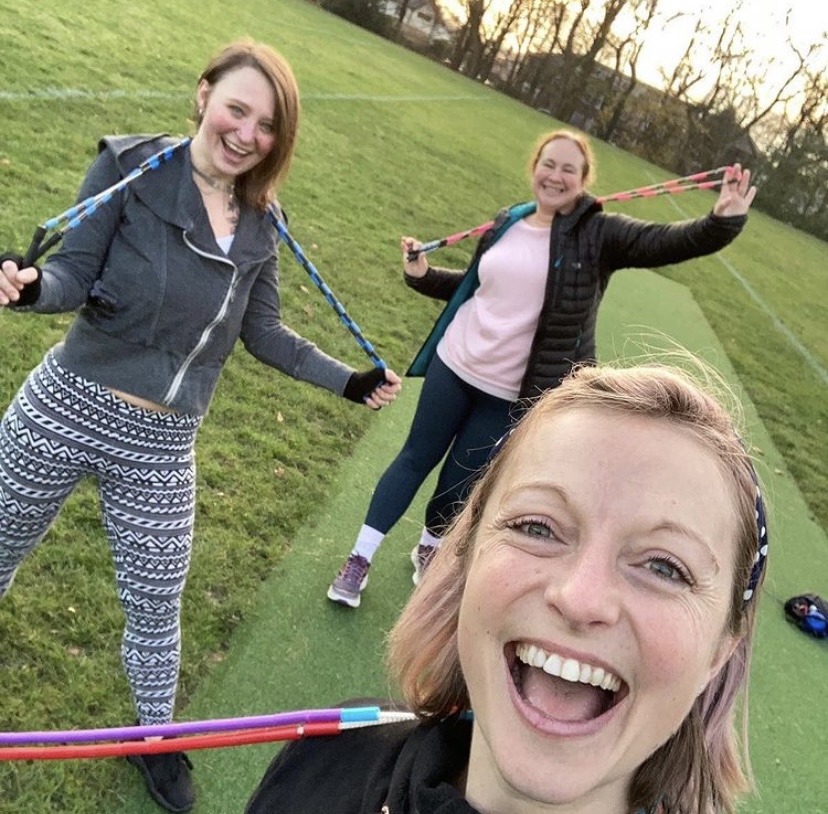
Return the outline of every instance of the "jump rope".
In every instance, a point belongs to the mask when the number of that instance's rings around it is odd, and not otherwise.
[[[375,706],[362,707],[315,709],[265,715],[143,726],[62,731],[0,732],[0,761],[29,760],[52,760],[125,756],[132,754],[151,754],[292,740],[314,736],[336,735],[348,729],[417,720],[413,713],[402,711],[385,711]]]
[[[225,747],[338,734],[347,729],[416,720],[414,713],[383,711],[376,707],[307,710],[266,715],[145,726],[59,731],[0,732],[0,761],[27,760],[51,760],[108,757]],[[164,165],[176,152],[190,144],[191,138],[184,138],[147,159],[118,182],[37,226],[23,262],[23,267],[31,266],[64,237],[139,177]],[[374,365],[382,370],[386,366],[285,226],[274,204],[265,212],[281,238]],[[602,203],[717,188],[724,183],[723,177],[728,166],[597,198]],[[418,250],[409,252],[409,260],[484,232],[494,226],[492,221],[425,244]]]
[[[140,177],[166,164],[176,152],[190,144],[191,138],[187,137],[149,157],[117,183],[77,204],[37,226],[21,267],[29,267],[53,247],[70,231],[76,228],[88,218],[92,216],[118,193],[123,190]],[[289,247],[302,267],[306,270],[314,284],[323,295],[376,368],[386,369],[385,363],[348,313],[288,231],[275,205],[271,204],[266,213],[268,218],[275,227],[284,243]]]
[[[699,172],[690,175],[595,198],[598,203],[622,202],[640,198],[646,198],[695,190],[710,190],[724,185],[724,173],[731,168],[728,166],[723,166],[715,169]],[[464,239],[482,234],[494,226],[494,221],[489,221],[478,226],[423,244],[420,248],[407,252],[407,259],[412,262],[420,255],[454,244]]]
[[[235,718],[158,726],[140,726],[105,729],[67,731],[0,733],[0,760],[51,760],[119,756],[211,748],[298,739],[304,737],[337,734],[345,729],[415,719],[413,713],[381,711],[377,706],[356,708],[310,710],[244,718]],[[37,226],[23,260],[22,268],[31,266],[67,234],[91,217],[116,195],[140,177],[166,164],[177,152],[191,143],[189,136],[152,155],[115,184],[83,200]],[[271,204],[265,213],[280,236],[376,368],[385,369],[386,365],[287,229],[276,206]]]

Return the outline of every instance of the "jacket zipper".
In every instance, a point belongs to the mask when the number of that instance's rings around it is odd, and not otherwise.
[[[565,255],[561,253],[554,262],[550,263],[549,274],[555,273],[555,278],[553,282],[551,307],[553,311],[557,308],[562,295],[563,279],[562,263]],[[521,399],[535,359],[535,353],[537,344],[540,321],[544,313],[544,309],[547,299],[545,294],[538,323],[532,342],[526,368],[521,381],[518,399]],[[552,250],[555,243],[551,236],[555,231],[554,221],[550,235],[550,261],[552,254]],[[549,287],[549,283],[547,279],[547,292]]]
[[[177,372],[163,400],[165,404],[171,404],[179,391],[190,366],[206,345],[214,329],[223,320],[226,315],[238,284],[239,276],[237,267],[229,260],[200,250],[189,241],[185,231],[183,237],[185,244],[193,251],[200,256],[221,261],[233,267],[233,275],[221,306],[213,319],[204,329],[198,342],[188,355]]]
[[[561,229],[559,223],[553,223],[552,230],[550,237],[550,255],[554,247],[558,255],[553,265],[556,275],[552,303],[552,309],[558,309],[562,297],[563,281],[563,271],[562,266],[565,253],[565,247],[561,238]]]

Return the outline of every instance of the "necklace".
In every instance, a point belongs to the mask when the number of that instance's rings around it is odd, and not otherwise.
[[[231,184],[217,180],[198,168],[192,161],[191,165],[193,172],[207,183],[212,189],[223,192],[232,198],[234,197],[235,191],[234,184]]]
[[[198,168],[193,161],[191,166],[194,173],[199,177],[213,190],[223,192],[227,197],[226,201],[223,208],[223,213],[229,228],[230,234],[234,234],[238,224],[240,212],[238,203],[235,196],[235,185],[220,181],[210,176]]]

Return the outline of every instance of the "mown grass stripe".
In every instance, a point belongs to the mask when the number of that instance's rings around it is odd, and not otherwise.
[[[810,351],[783,322],[769,305],[756,291],[741,272],[720,252],[715,255],[717,259],[740,284],[752,299],[769,317],[773,325],[788,341],[792,346],[821,378],[825,384],[828,384],[828,372]],[[692,217],[670,196],[669,202],[675,210],[685,218]]]

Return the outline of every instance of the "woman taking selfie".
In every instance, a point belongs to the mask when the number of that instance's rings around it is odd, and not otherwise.
[[[753,466],[727,411],[686,374],[656,365],[625,369],[583,367],[539,399],[496,451],[391,633],[388,661],[406,704],[418,719],[292,743],[274,760],[249,804],[246,813],[383,814],[710,814],[734,811],[739,796],[749,787],[746,751],[737,734],[736,702],[746,688],[756,614],[756,592],[761,583],[767,547],[765,513]]]

